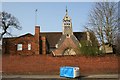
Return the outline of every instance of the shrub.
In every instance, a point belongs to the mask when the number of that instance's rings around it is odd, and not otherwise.
[[[80,50],[81,54],[90,56],[94,56],[99,54],[99,50],[97,45],[95,45],[93,46],[91,42],[87,41],[80,41],[81,45]]]

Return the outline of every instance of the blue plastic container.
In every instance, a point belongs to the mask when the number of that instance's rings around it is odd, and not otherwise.
[[[64,67],[60,67],[60,77],[64,77],[73,78],[80,76],[80,74],[79,67],[75,67],[65,66]]]

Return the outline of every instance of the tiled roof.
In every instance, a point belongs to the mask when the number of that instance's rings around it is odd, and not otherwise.
[[[58,45],[58,47],[62,44],[66,37],[65,35],[62,35],[57,43]]]
[[[40,36],[45,36],[46,37],[48,42],[50,46],[51,47],[55,47],[55,46],[59,40],[62,34],[62,32],[43,32],[45,33],[40,33]]]
[[[79,42],[77,38],[73,35],[71,35],[71,38],[74,43],[78,46],[79,46]]]
[[[29,37],[33,37],[33,35],[29,33],[26,34],[18,37],[25,37],[23,36]]]
[[[31,37],[35,36],[29,33],[22,35],[18,37],[5,37],[2,39],[14,39],[12,38],[16,39],[14,38],[26,37],[24,36]]]
[[[62,32],[42,32],[41,31],[40,36],[45,36],[46,37],[48,42],[50,46],[51,47],[55,47],[55,46],[58,42],[60,39],[62,35]],[[78,40],[78,41],[83,40],[87,40],[86,33],[87,32],[73,32],[73,33]],[[9,38],[10,39],[14,39],[27,36],[30,37],[31,37],[35,36],[29,33],[27,33],[27,34],[19,36],[20,37],[9,37]],[[7,38],[5,38],[3,39],[9,39]]]
[[[62,32],[42,32],[41,31],[40,36],[45,36],[46,37],[48,42],[50,46],[51,47],[55,47],[55,46],[58,42],[60,39],[62,35]],[[78,41],[83,40],[87,40],[86,33],[87,32],[75,32],[73,33],[78,40]],[[63,38],[64,38],[64,37],[63,36]]]

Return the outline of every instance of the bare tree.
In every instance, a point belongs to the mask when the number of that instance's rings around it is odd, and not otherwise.
[[[116,50],[117,54],[119,54],[120,56],[120,13],[118,13],[118,18],[119,19],[118,24],[118,34],[115,36],[117,36],[116,39]],[[118,8],[118,12],[120,11],[120,6]],[[118,1],[118,5],[120,5],[120,1],[119,3]]]
[[[118,4],[114,2],[99,2],[95,4],[95,6],[91,12],[89,16],[89,21],[86,27],[91,30],[95,33],[100,43],[104,46],[105,43],[107,43],[112,46],[113,44],[114,39],[117,32],[118,20]]]
[[[12,34],[7,30],[10,28],[15,28],[19,30],[23,29],[22,28],[20,25],[20,24],[17,18],[12,15],[8,13],[3,11],[4,12],[0,12],[0,28],[2,31],[0,34],[0,39],[2,39],[3,35],[6,34],[11,36]]]

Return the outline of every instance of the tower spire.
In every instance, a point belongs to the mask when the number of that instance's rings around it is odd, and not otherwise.
[[[72,26],[71,18],[68,16],[68,12],[67,7],[66,5],[66,13],[63,20],[63,35],[73,35]]]

